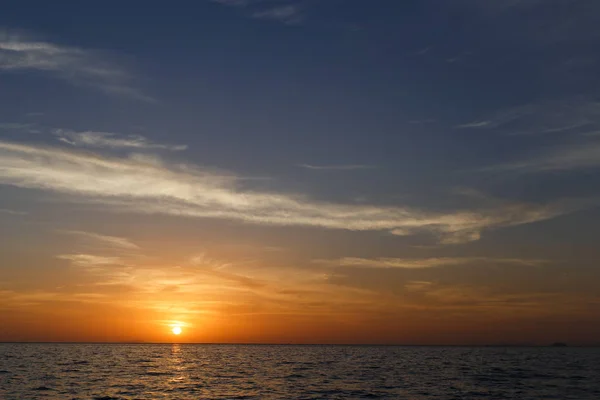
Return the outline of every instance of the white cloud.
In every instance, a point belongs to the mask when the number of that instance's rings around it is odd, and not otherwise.
[[[34,40],[19,34],[10,34],[6,32],[0,32],[0,72],[21,71],[39,71],[67,81],[74,84],[90,86],[109,94],[121,95],[147,101],[154,101],[132,85],[133,78],[128,71],[105,54],[99,52]]]
[[[224,262],[220,260],[209,257],[206,253],[202,252],[190,258],[189,263],[194,266],[198,266],[207,267],[215,270],[219,270],[224,269],[233,265],[232,263],[228,262]]]
[[[57,256],[57,258],[66,260],[70,261],[74,265],[80,267],[104,267],[114,265],[120,265],[122,262],[120,258],[116,257],[111,257],[94,255],[86,254],[69,254]]]
[[[301,8],[298,3],[290,0],[210,0],[213,2],[228,6],[251,10],[250,16],[259,19],[265,19],[278,21],[287,24],[293,24],[300,23],[303,18],[303,14]]]
[[[31,128],[35,125],[31,123],[0,123],[0,129],[3,130],[23,130]]]
[[[505,171],[510,170],[532,172],[586,169],[600,167],[600,143],[597,139],[600,128],[600,102],[583,97],[577,97],[532,103],[497,112],[484,122],[459,125],[463,128],[477,128],[492,129],[505,134],[516,135],[540,135],[542,138],[527,158],[484,168],[485,171]],[[549,145],[550,141],[560,140],[562,144]]]
[[[298,6],[289,4],[289,5],[279,6],[255,12],[252,15],[254,18],[276,20],[284,23],[291,24],[301,22],[302,18],[301,12]]]
[[[331,266],[346,267],[383,268],[418,269],[481,263],[479,264],[506,264],[524,266],[539,266],[548,262],[544,260],[528,259],[496,258],[476,257],[449,257],[416,259],[394,258],[364,258],[346,257],[335,260],[315,260],[315,262]]]
[[[140,247],[133,243],[128,239],[120,237],[111,236],[98,234],[96,233],[81,231],[61,231],[62,233],[79,236],[84,239],[91,240],[105,246],[118,249],[127,250],[138,250]]]
[[[478,120],[456,126],[456,128],[471,129],[496,129],[508,134],[516,135],[533,134],[582,134],[600,129],[600,103],[586,98],[566,98],[568,99],[550,100],[522,105],[498,111]]]
[[[476,122],[472,122],[463,124],[457,126],[457,128],[481,128],[488,127],[492,125],[492,121],[474,121]]]
[[[2,213],[12,215],[25,215],[29,214],[27,212],[14,210],[8,209],[0,209],[0,213]]]
[[[529,172],[562,171],[600,168],[600,142],[585,142],[555,147],[541,152],[526,160],[513,162],[491,167],[483,170],[496,171],[516,171]]]
[[[87,153],[4,142],[0,142],[0,183],[25,188],[47,190],[71,196],[70,200],[95,202],[124,211],[206,218],[228,219],[258,224],[282,226],[300,226],[359,231],[385,231],[405,234],[427,232],[438,235],[443,243],[456,243],[478,239],[483,230],[546,220],[574,210],[562,204],[539,205],[527,204],[507,204],[488,210],[447,212],[430,212],[398,206],[353,205],[318,201],[306,197],[241,189],[237,178],[223,176],[191,166],[172,166],[143,162],[133,159],[111,158]]]
[[[313,170],[340,170],[338,171],[352,170],[373,169],[378,167],[371,165],[352,164],[346,165],[320,165],[302,164],[297,165],[302,168]]]
[[[163,149],[175,151],[187,150],[187,145],[169,145],[153,143],[143,136],[139,135],[134,135],[120,136],[114,133],[89,131],[80,132],[58,129],[53,132],[59,140],[77,147],[100,147],[110,148],[155,149]]]

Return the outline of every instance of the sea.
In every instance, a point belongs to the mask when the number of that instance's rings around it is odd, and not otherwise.
[[[551,399],[600,400],[600,348],[542,347],[433,347],[306,345],[206,345],[184,344],[20,344],[0,343],[0,400],[65,399],[88,399],[105,400],[128,399],[405,399],[414,400],[437,399],[505,399],[532,400]]]

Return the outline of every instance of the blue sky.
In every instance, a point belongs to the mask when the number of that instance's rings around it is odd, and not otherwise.
[[[334,315],[358,327],[356,336],[310,332],[307,341],[417,341],[426,331],[431,342],[441,342],[448,325],[433,323],[440,313],[457,313],[473,341],[513,340],[511,332],[490,336],[472,329],[483,307],[493,308],[496,324],[514,317],[533,342],[547,337],[527,324],[542,320],[560,332],[561,320],[574,320],[591,333],[572,336],[586,343],[598,329],[597,262],[600,148],[600,107],[597,50],[600,40],[600,6],[589,0],[391,1],[327,0],[209,0],[174,4],[157,3],[9,1],[0,16],[0,218],[3,236],[0,289],[8,316],[13,309],[41,308],[29,312],[44,315],[47,304],[124,307],[135,297],[147,324],[176,320],[194,327],[198,307],[208,315],[279,315],[316,320]],[[386,321],[389,316],[414,320],[414,336],[385,336],[398,328]],[[144,297],[167,288],[173,313]],[[7,338],[28,338],[20,322],[0,335]],[[208,276],[213,289],[228,284],[220,296],[197,285]],[[189,296],[205,293],[206,304],[193,306]],[[123,338],[112,330],[103,339]],[[282,340],[296,337],[281,330]]]

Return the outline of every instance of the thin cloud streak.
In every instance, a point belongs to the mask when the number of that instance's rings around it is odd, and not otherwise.
[[[258,11],[252,14],[252,18],[275,20],[287,24],[294,24],[298,23],[302,21],[302,15],[298,6],[294,5],[283,5],[285,6],[280,6]]]
[[[0,123],[0,129],[3,130],[25,130],[31,128],[36,125],[30,123]]]
[[[260,19],[277,21],[286,24],[291,25],[301,23],[304,18],[301,8],[296,2],[285,0],[274,1],[256,0],[211,0],[212,2],[227,6],[250,10],[249,16],[256,19]]]
[[[128,250],[138,250],[140,247],[133,243],[129,239],[125,238],[105,235],[89,232],[81,231],[60,231],[61,233],[78,236],[85,239],[92,240],[101,244],[111,247],[119,249]]]
[[[363,165],[359,164],[351,165],[353,164],[347,165],[319,165],[303,164],[299,164],[298,167],[311,170],[333,170],[344,171],[355,170],[374,169],[378,167],[371,165]]]
[[[36,71],[45,73],[74,84],[93,87],[105,93],[123,96],[151,102],[155,101],[132,85],[133,78],[127,70],[99,52],[45,42],[32,40],[22,35],[14,35],[0,31],[0,72],[25,71]]]
[[[462,124],[455,127],[457,128],[463,129],[468,128],[481,128],[488,127],[492,125],[492,121],[474,121],[476,122],[473,122]]]
[[[593,132],[600,129],[600,103],[586,98],[570,98],[527,104],[503,110],[474,121],[455,126],[458,129],[471,129],[498,130],[506,134],[515,135],[571,134],[584,135],[588,132]]]
[[[71,196],[70,200],[99,203],[122,211],[234,220],[262,225],[315,227],[356,231],[387,231],[398,236],[427,232],[438,236],[442,243],[460,243],[477,240],[484,230],[512,226],[545,220],[574,211],[573,207],[558,203],[546,205],[520,204],[509,204],[486,210],[439,213],[394,206],[354,205],[315,201],[307,197],[240,189],[237,178],[226,178],[192,166],[171,166],[142,162],[135,159],[110,158],[92,154],[4,142],[0,142],[0,183],[25,188],[47,190]]]
[[[534,173],[558,171],[569,171],[600,168],[600,142],[585,142],[563,146],[548,150],[540,154],[532,156],[530,159],[503,164],[482,169],[485,171],[517,171],[529,173]]]
[[[505,264],[523,266],[537,266],[547,264],[549,261],[532,259],[495,258],[477,257],[450,257],[417,259],[393,258],[364,258],[346,257],[335,260],[315,260],[314,262],[320,264],[337,267],[384,268],[419,269],[480,263],[483,264]]]
[[[0,213],[12,215],[28,215],[28,213],[23,211],[14,210],[8,209],[0,209]]]
[[[187,149],[188,145],[170,145],[154,143],[143,136],[139,135],[134,135],[120,136],[114,133],[106,132],[100,132],[90,131],[78,132],[67,130],[58,129],[53,132],[60,141],[64,142],[76,147],[109,148],[117,149],[121,148],[140,149],[162,149],[174,151],[182,151]]]
[[[216,270],[224,269],[233,265],[232,263],[228,262],[224,262],[220,260],[212,258],[208,256],[203,252],[191,257],[189,261],[191,265],[196,266],[200,266],[210,268]]]
[[[57,256],[57,258],[70,261],[74,266],[83,267],[103,267],[117,265],[121,265],[122,261],[119,257],[112,257],[102,256],[87,254],[68,254],[66,255],[61,255]]]

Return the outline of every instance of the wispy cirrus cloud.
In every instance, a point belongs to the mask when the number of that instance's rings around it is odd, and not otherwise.
[[[129,97],[145,101],[154,101],[133,84],[135,80],[131,73],[122,65],[114,60],[110,55],[101,52],[63,45],[33,39],[29,36],[21,34],[12,34],[5,30],[0,32],[0,72],[33,71],[44,73],[77,85],[92,87],[105,93]]]
[[[19,130],[17,131],[29,129],[35,126],[34,124],[30,123],[21,123],[15,122],[17,123],[8,122],[4,122],[6,123],[0,123],[0,130]]]
[[[382,268],[418,269],[473,264],[502,264],[522,266],[537,266],[549,263],[545,260],[506,258],[468,257],[452,257],[430,258],[418,259],[396,258],[367,258],[345,257],[344,258],[332,260],[315,260],[314,262],[328,266],[343,267]]]
[[[278,6],[254,12],[252,15],[252,17],[260,19],[264,19],[273,20],[289,24],[301,23],[303,17],[299,6],[291,4],[288,5]]]
[[[467,129],[496,130],[503,133],[512,135],[553,134],[583,134],[600,130],[600,102],[583,98],[551,100],[542,102],[526,104],[498,111],[482,118],[458,125],[454,128]]]
[[[335,165],[321,165],[303,164],[299,164],[298,167],[311,170],[347,171],[356,170],[374,169],[378,166],[371,165],[357,164]]]
[[[0,209],[0,213],[4,214],[15,215],[27,215],[28,213],[24,211],[15,210],[9,209]]]
[[[492,121],[486,120],[488,121],[476,121],[470,122],[456,126],[456,128],[484,128],[493,125]]]
[[[440,213],[399,206],[354,205],[317,201],[306,196],[242,189],[236,177],[224,177],[196,167],[143,162],[136,159],[107,157],[55,148],[0,142],[0,184],[43,190],[69,195],[71,201],[94,202],[123,211],[174,215],[186,217],[229,219],[249,223],[277,226],[298,226],[357,231],[387,231],[398,236],[426,232],[437,235],[443,243],[459,243],[477,240],[484,230],[519,225],[548,219],[574,211],[575,207],[566,203],[545,204],[508,203],[489,209]]]
[[[531,148],[528,155],[520,159],[506,162],[498,165],[482,168],[483,171],[509,171],[532,172],[581,170],[600,167],[600,143],[597,139],[600,131],[600,102],[587,98],[581,97],[553,100],[527,104],[499,111],[481,120],[463,124],[455,127],[493,131],[503,135],[528,135],[533,137],[527,139]]]
[[[556,146],[544,149],[524,160],[520,160],[486,168],[483,170],[492,171],[510,171],[533,172],[556,171],[569,171],[600,168],[600,141],[584,141],[586,142]]]
[[[122,136],[115,133],[105,132],[87,131],[79,132],[60,129],[56,129],[53,133],[57,136],[58,140],[69,144],[76,147],[87,147],[104,148],[121,149],[119,148],[143,150],[144,149],[162,149],[174,151],[180,151],[188,149],[188,145],[171,145],[155,143],[143,136],[139,135],[130,135]]]
[[[298,1],[290,0],[210,0],[213,2],[242,9],[248,12],[248,15],[253,18],[277,21],[286,24],[299,24],[304,18],[303,10]]]
[[[118,265],[122,265],[122,260],[118,257],[101,256],[97,255],[85,254],[67,254],[57,256],[57,258],[70,261],[74,265],[80,267],[102,267]]]
[[[229,262],[224,262],[221,260],[213,258],[209,256],[206,253],[202,252],[191,257],[189,261],[191,265],[195,266],[199,266],[206,267],[216,270],[225,269],[233,264]]]
[[[75,237],[78,240],[75,249],[70,249],[69,254],[58,255],[57,258],[69,261],[71,265],[78,267],[83,267],[88,268],[95,273],[106,274],[113,277],[122,275],[124,271],[116,271],[112,268],[117,267],[131,266],[141,255],[141,248],[137,245],[126,238],[100,234],[93,232],[74,230],[59,230],[58,233]]]
[[[61,233],[76,236],[86,240],[92,241],[103,246],[115,249],[122,250],[138,250],[140,246],[138,246],[126,238],[106,235],[91,232],[79,231],[71,231],[67,230],[65,231],[60,231]]]

